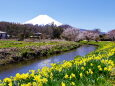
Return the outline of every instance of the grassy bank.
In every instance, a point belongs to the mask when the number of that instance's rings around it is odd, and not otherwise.
[[[115,70],[114,72],[115,64],[115,43],[113,42],[97,42],[99,43],[93,42],[91,42],[87,44],[95,44],[99,46],[97,50],[94,51],[83,57],[76,57],[76,59],[69,61],[65,61],[61,63],[63,64],[51,64],[52,66],[51,68],[47,67],[45,67],[40,70],[39,69],[35,71],[36,70],[31,70],[27,73],[25,74],[21,74],[17,73],[15,77],[6,78],[0,82],[1,84],[1,86],[114,86],[115,84]],[[81,43],[85,43],[87,42],[83,42]]]
[[[0,65],[3,65],[4,64],[18,62],[24,60],[29,60],[34,58],[38,58],[44,56],[46,56],[59,53],[73,49],[74,49],[79,46],[81,45],[78,43],[66,41],[55,41],[39,42],[29,42],[19,41],[21,42],[17,41],[0,41]]]

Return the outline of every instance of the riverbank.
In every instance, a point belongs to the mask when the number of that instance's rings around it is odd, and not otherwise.
[[[115,75],[114,77],[115,72],[113,71],[115,66],[115,43],[113,42],[97,42],[99,43],[94,42],[90,42],[91,44],[95,44],[100,46],[94,51],[87,55],[83,57],[76,57],[76,59],[69,61],[65,61],[61,64],[52,64],[52,66],[51,68],[47,67],[45,67],[40,70],[39,69],[35,71],[36,70],[31,70],[30,72],[25,74],[21,74],[17,73],[15,77],[7,78],[5,78],[2,82],[1,80],[1,85],[4,86],[24,86],[111,86],[115,84]],[[85,43],[84,41],[83,43]]]
[[[30,60],[34,58],[40,58],[38,57],[48,56],[54,54],[56,54],[67,51],[74,49],[82,45],[79,43],[66,41],[58,40],[60,41],[53,40],[55,41],[38,42],[29,42],[19,41],[21,42],[17,41],[0,41],[0,65],[8,64],[9,63],[13,63],[26,60]]]
[[[6,65],[2,66],[0,66],[0,79],[3,79],[7,77],[14,76],[17,74],[15,73],[21,73],[19,74],[26,73],[30,70],[34,70],[41,69],[45,66],[50,67],[52,66],[49,64],[54,63],[59,63],[65,61],[63,60],[67,61],[75,59],[76,56],[84,56],[93,51],[97,48],[96,47],[92,45],[84,45],[82,46],[81,46],[75,49],[61,53],[57,54],[49,55],[51,56],[46,56],[38,58],[30,59],[32,60],[23,61],[19,62]]]

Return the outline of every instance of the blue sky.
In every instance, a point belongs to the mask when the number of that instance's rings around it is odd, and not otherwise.
[[[48,15],[51,17],[64,24],[68,24],[73,26],[76,27],[84,29],[91,29],[100,28],[102,32],[103,31],[106,32],[111,30],[114,29],[115,29],[115,0],[0,0],[0,21],[17,22],[22,23],[31,19],[39,15],[44,14]]]

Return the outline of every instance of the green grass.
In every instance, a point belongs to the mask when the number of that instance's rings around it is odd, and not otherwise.
[[[115,43],[113,42],[94,42],[92,41],[88,43],[85,42],[87,41],[82,41],[81,44],[87,44],[98,45],[98,48],[94,51],[83,57],[79,56],[78,58],[78,56],[73,60],[69,61],[65,61],[61,63],[63,64],[58,64],[54,63],[51,68],[47,67],[43,67],[40,71],[39,69],[35,71],[36,70],[31,70],[30,72],[25,74],[21,74],[17,73],[15,77],[7,78],[6,78],[0,82],[0,85],[3,86],[9,86],[7,85],[14,86],[114,86],[115,84],[115,59]],[[71,47],[76,45],[71,45],[75,43],[67,43],[61,46],[58,46],[47,51],[56,51],[61,50],[59,51],[67,50],[74,47]],[[64,46],[65,45],[67,46]]]
[[[87,43],[86,41],[83,41],[79,43],[71,42],[65,42],[58,44],[57,44],[51,48],[48,48],[49,44],[46,49],[47,50],[43,50],[42,53],[50,55],[52,52],[62,51],[66,51],[74,48],[80,44],[89,44],[96,45],[99,47],[94,51],[85,56],[81,57],[82,56],[77,56],[74,60],[61,62],[63,63],[62,64],[58,64],[54,63],[51,68],[47,67],[43,67],[40,71],[39,69],[35,71],[33,70],[31,70],[31,72],[25,74],[21,74],[17,73],[15,77],[6,78],[0,82],[0,85],[3,86],[41,86],[114,86],[115,84],[115,43],[113,42],[96,42],[92,41]]]
[[[74,49],[80,45],[79,43],[67,41],[63,41],[59,40],[61,41],[55,41],[39,42],[32,42],[16,41],[0,41],[0,52],[3,52],[1,53],[0,54],[2,58],[0,58],[0,65],[3,64],[12,63],[14,62],[18,62],[24,60],[29,60],[34,58],[38,58],[44,56],[48,56],[50,55],[59,53],[73,49]]]
[[[0,46],[1,50],[3,48],[12,48],[16,47],[17,48],[31,46],[38,46],[51,45],[55,45],[61,43],[63,43],[61,44],[68,42],[66,41],[55,41],[41,42],[31,42],[17,41],[0,41]]]

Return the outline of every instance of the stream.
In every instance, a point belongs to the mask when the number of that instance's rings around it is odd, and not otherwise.
[[[34,59],[33,60],[18,62],[19,63],[9,64],[4,66],[0,66],[0,79],[3,79],[7,77],[14,76],[15,76],[16,73],[25,73],[29,71],[30,70],[35,70],[40,69],[45,66],[51,67],[50,66],[50,64],[53,63],[62,62],[63,60],[70,61],[68,60],[72,60],[77,56],[84,56],[92,51],[93,51],[97,48],[95,46],[91,45],[84,45],[80,47],[71,51],[69,51],[59,54],[47,57],[43,57]]]

